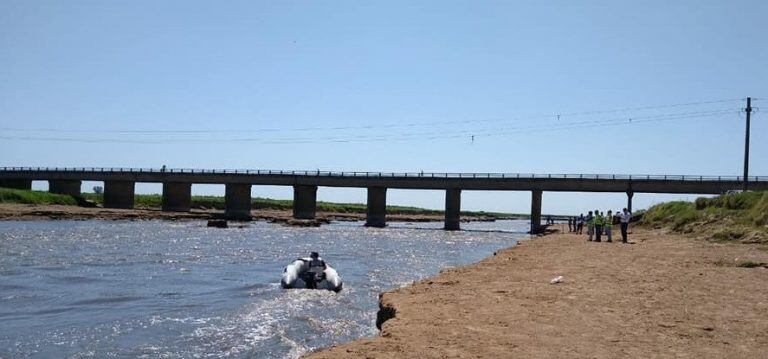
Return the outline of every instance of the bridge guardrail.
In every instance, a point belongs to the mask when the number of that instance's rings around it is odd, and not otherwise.
[[[250,169],[221,169],[217,170],[182,168],[133,168],[111,167],[0,167],[0,173],[5,172],[99,172],[126,173],[178,173],[201,174],[234,174],[327,177],[395,178],[476,178],[501,179],[574,179],[626,180],[683,181],[716,181],[739,182],[743,181],[743,176],[681,175],[640,175],[618,174],[545,174],[523,173],[484,173],[418,172],[382,172],[301,170],[297,171]],[[750,182],[761,182],[768,181],[768,176],[748,176]]]

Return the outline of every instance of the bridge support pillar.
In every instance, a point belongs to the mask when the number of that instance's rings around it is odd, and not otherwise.
[[[74,196],[81,196],[81,190],[82,180],[49,180],[49,192],[52,193],[69,195]]]
[[[31,190],[32,186],[32,180],[24,179],[6,179],[4,180],[0,180],[0,187],[16,189]]]
[[[446,189],[445,211],[445,215],[444,230],[460,230],[460,211],[461,189]]]
[[[191,183],[173,182],[163,182],[162,209],[164,211],[189,212],[191,205]]]
[[[386,227],[386,194],[387,188],[383,187],[369,187],[367,190],[367,209],[366,226],[373,227]]]
[[[251,184],[231,183],[225,184],[225,216],[227,219],[242,220],[251,220]]]
[[[541,220],[542,190],[532,190],[531,216],[531,221],[530,234],[537,234],[542,231]]]
[[[627,204],[627,208],[629,212],[632,212],[632,201],[634,193],[630,191],[631,192],[627,192],[627,197],[628,199]]]
[[[316,202],[317,186],[305,185],[295,185],[294,188],[293,211],[293,217],[296,219],[314,219],[316,215]]]
[[[132,209],[134,206],[134,202],[135,182],[131,181],[104,181],[104,202],[103,204],[105,208],[111,208]]]

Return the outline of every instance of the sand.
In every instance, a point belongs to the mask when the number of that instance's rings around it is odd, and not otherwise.
[[[384,320],[380,336],[355,341],[308,354],[310,358],[666,358],[755,358],[768,356],[768,270],[763,266],[744,268],[736,265],[748,261],[768,263],[768,251],[759,245],[713,243],[654,230],[633,230],[630,240],[635,244],[585,242],[585,237],[571,234],[555,234],[521,242],[518,246],[499,251],[493,256],[473,265],[444,271],[439,275],[381,295],[381,315]],[[550,284],[552,277],[564,276],[564,283]]]

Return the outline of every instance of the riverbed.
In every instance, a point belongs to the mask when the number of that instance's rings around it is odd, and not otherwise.
[[[218,229],[206,227],[204,221],[0,221],[0,352],[0,357],[167,357],[171,358],[214,357],[294,358],[315,349],[377,334],[375,323],[379,293],[437,273],[441,269],[475,262],[526,237],[527,221],[474,222],[461,224],[466,230],[454,232],[440,231],[441,223],[394,223],[383,229],[362,227],[362,222],[339,222],[317,228],[292,228],[264,222],[250,222],[239,228]],[[292,260],[312,251],[318,251],[344,277],[344,289],[339,293],[305,290],[282,290],[279,284],[281,269]]]

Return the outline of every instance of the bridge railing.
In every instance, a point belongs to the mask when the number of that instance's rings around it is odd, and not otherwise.
[[[201,174],[233,174],[256,175],[291,176],[325,177],[393,178],[447,178],[454,179],[458,178],[491,179],[568,179],[633,180],[674,181],[717,181],[738,182],[743,181],[743,176],[681,175],[640,175],[618,174],[546,174],[524,173],[485,173],[435,172],[373,172],[351,171],[291,170],[237,169],[212,169],[172,168],[134,168],[112,167],[0,167],[0,172],[72,172],[95,173],[178,173]],[[768,181],[768,176],[748,176],[750,182],[761,182]]]

